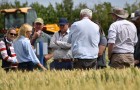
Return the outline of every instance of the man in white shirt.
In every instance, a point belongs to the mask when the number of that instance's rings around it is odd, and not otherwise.
[[[89,9],[82,9],[80,13],[80,18],[81,20],[76,22],[71,25],[69,39],[68,37],[68,42],[71,43],[72,54],[75,60],[74,63],[74,68],[77,69],[92,69],[96,67],[96,63],[98,55],[99,50],[98,46],[100,38],[99,27],[97,24],[91,21],[92,15],[92,11]]]
[[[127,11],[121,8],[114,8],[112,12],[109,14],[111,14],[113,19],[115,22],[111,24],[108,32],[108,57],[110,60],[110,66],[116,68],[122,68],[129,67],[134,65],[134,57],[133,55],[134,51],[134,47],[137,42],[138,38],[137,37],[137,31],[135,25],[127,20],[125,19],[129,16],[127,12]]]

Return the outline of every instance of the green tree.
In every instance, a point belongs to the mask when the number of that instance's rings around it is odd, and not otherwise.
[[[72,22],[73,19],[72,18],[73,12],[72,14],[73,10],[73,1],[71,0],[62,0],[64,1],[60,4],[56,3],[56,10],[58,18],[64,17],[68,19],[70,23],[71,22]]]
[[[102,4],[95,5],[93,13],[93,20],[95,20],[99,21],[101,25],[104,30],[104,31],[107,35],[108,29],[108,28],[111,23],[112,22],[109,14],[111,11],[112,7],[110,3],[106,2],[105,2]]]
[[[47,14],[46,12],[46,18],[45,18],[48,24],[49,23],[57,23],[58,21],[57,13],[56,12],[53,6],[51,5],[53,4],[49,4],[49,5],[46,9]]]

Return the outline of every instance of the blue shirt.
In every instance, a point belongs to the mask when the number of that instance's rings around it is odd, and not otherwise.
[[[98,57],[98,53],[99,49],[98,46],[100,38],[99,27],[99,26],[86,17],[82,19],[83,20],[78,21],[73,24],[72,25],[70,29],[70,35],[69,33],[68,43],[71,43],[72,54],[74,58],[87,59],[94,59]]]
[[[36,56],[33,50],[29,39],[23,36],[20,37],[14,41],[14,46],[15,52],[17,56],[17,59],[19,63],[27,62],[31,61],[35,63],[35,64],[40,63],[40,62]]]

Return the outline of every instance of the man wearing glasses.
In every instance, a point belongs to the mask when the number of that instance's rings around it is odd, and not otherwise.
[[[16,37],[17,36],[16,31],[14,28],[12,28],[8,30],[5,37],[4,36],[3,40],[0,41],[0,52],[2,60],[2,69],[3,67],[5,71],[10,71],[8,70],[13,69],[17,67],[16,62],[17,64],[17,60],[16,55],[14,51],[13,45],[13,41]]]

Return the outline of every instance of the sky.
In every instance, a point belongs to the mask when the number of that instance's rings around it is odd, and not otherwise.
[[[94,4],[99,4],[105,2],[110,2],[112,6],[117,7],[122,7],[123,8],[126,3],[131,4],[135,3],[139,3],[140,1],[140,0],[73,0],[74,4],[74,7],[78,6],[80,2],[81,3],[85,3],[89,8],[93,8]],[[54,7],[56,2],[59,3],[63,2],[61,1],[63,0],[16,0],[19,1],[22,3],[25,3],[27,1],[30,6],[31,3],[38,2],[40,4],[41,4],[47,7],[50,2]],[[14,2],[14,0],[13,0],[9,0],[7,1]]]

